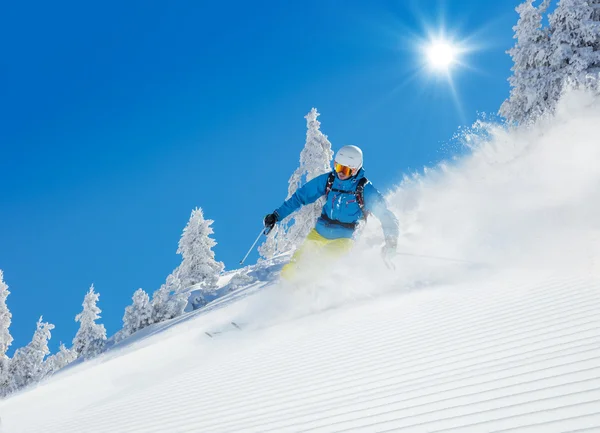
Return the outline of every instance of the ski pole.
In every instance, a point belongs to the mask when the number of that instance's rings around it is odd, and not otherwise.
[[[242,265],[248,256],[254,248],[257,243],[263,234],[267,235],[268,233],[266,230],[266,228],[262,228],[258,236],[248,251],[244,257],[240,262],[240,265]]]

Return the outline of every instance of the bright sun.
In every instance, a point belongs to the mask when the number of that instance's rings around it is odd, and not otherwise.
[[[426,53],[429,63],[433,68],[445,70],[456,61],[457,49],[449,43],[444,41],[438,41],[436,42],[432,42],[426,49]]]

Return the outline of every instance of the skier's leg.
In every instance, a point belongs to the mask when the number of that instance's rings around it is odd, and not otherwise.
[[[341,238],[337,239],[329,240],[325,246],[324,251],[329,258],[336,259],[341,257],[348,253],[352,248],[354,243],[351,238]]]
[[[298,273],[298,269],[302,266],[302,262],[314,259],[317,254],[326,246],[328,240],[324,238],[314,229],[309,232],[307,237],[302,244],[297,249],[288,263],[282,268],[281,277],[286,280],[292,280]]]

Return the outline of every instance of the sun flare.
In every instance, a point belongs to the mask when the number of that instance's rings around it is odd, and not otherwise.
[[[430,43],[426,48],[426,56],[429,64],[432,68],[446,70],[456,61],[458,49],[448,42],[444,41],[436,41]]]

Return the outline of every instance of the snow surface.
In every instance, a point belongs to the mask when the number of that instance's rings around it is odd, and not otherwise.
[[[395,271],[385,267],[380,258],[381,233],[376,221],[370,222],[354,253],[315,279],[292,285],[274,282],[281,265],[279,261],[242,269],[259,280],[217,299],[202,309],[140,331],[94,360],[72,365],[36,387],[0,402],[1,432],[339,432],[343,431],[472,432],[512,431],[527,432],[600,432],[600,175],[596,162],[600,160],[600,104],[586,95],[574,93],[562,102],[555,120],[530,131],[508,132],[493,128],[478,132],[491,140],[473,144],[474,152],[457,161],[406,181],[388,197],[403,226]],[[224,331],[213,338],[206,335],[207,331]],[[241,330],[228,324],[233,319],[245,329]]]
[[[402,294],[392,294],[297,318],[270,327],[232,331],[211,339],[204,334],[216,314],[224,317],[226,309],[199,316],[162,333],[69,370],[37,388],[7,400],[2,407],[4,432],[197,432],[396,431],[511,431],[600,431],[600,293],[597,279],[564,279],[550,276],[506,285],[507,276],[498,276],[498,280],[431,288]]]

